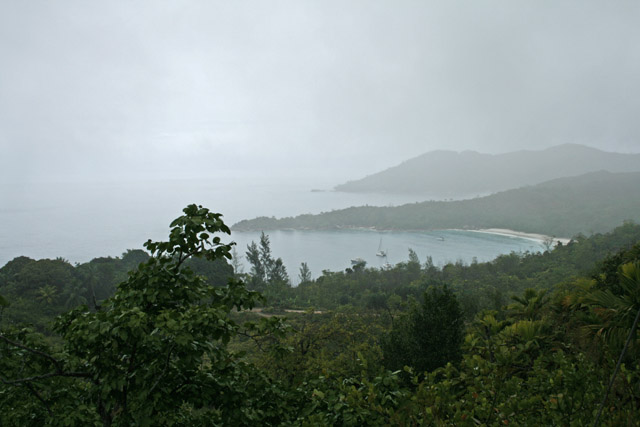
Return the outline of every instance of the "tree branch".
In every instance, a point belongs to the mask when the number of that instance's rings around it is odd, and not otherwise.
[[[5,384],[10,385],[15,385],[24,383],[28,383],[33,381],[55,377],[66,377],[85,378],[89,378],[93,377],[88,373],[82,372],[51,372],[46,374],[12,380],[7,380],[4,378],[0,377],[0,381]]]
[[[48,354],[41,351],[26,346],[18,342],[12,340],[1,334],[0,335],[0,339],[1,339],[11,345],[25,350],[45,358],[51,361],[58,367],[60,366],[61,363],[62,362]]]
[[[255,343],[259,350],[264,352],[265,351],[262,346],[261,342],[257,339],[260,338],[265,338],[272,337],[272,334],[268,333],[263,334],[259,334],[253,335],[243,331],[238,330],[236,333],[239,335],[244,336],[250,339]]]
[[[166,358],[164,367],[162,373],[158,376],[156,380],[152,386],[148,394],[149,396],[153,392],[159,383],[162,378],[166,373],[170,360],[171,354],[175,346],[176,345],[172,345],[169,350]]]
[[[25,387],[41,402],[47,411],[50,416],[53,416],[53,413],[50,408],[48,403],[44,400],[35,388],[29,383],[24,383]]]

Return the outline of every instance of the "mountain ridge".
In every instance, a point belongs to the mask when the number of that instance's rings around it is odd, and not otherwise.
[[[392,207],[353,207],[314,215],[308,214],[279,219],[262,217],[238,222],[232,226],[232,230],[243,231],[286,229],[334,229],[367,228],[382,230],[417,230],[505,228],[524,232],[566,237],[581,233],[585,234],[609,231],[626,220],[640,222],[640,172],[613,173],[606,171],[597,171],[574,177],[559,178],[538,184],[500,192],[486,196],[454,201],[428,201]]]
[[[404,161],[397,165],[357,180],[348,181],[335,187],[335,191],[354,192],[405,193],[459,195],[484,194],[536,184],[558,178],[581,175],[590,172],[605,170],[616,173],[640,171],[640,154],[628,154],[609,152],[578,144],[563,144],[542,150],[522,150],[499,154],[487,154],[469,150],[460,152],[445,150],[431,151]]]

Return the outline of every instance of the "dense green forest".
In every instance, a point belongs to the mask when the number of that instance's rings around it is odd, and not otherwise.
[[[586,425],[597,421],[605,425],[636,425],[640,415],[640,350],[636,326],[640,303],[640,226],[629,221],[604,234],[576,235],[571,242],[540,253],[508,254],[486,263],[448,264],[439,268],[408,250],[407,261],[383,270],[360,264],[341,272],[325,272],[313,281],[303,263],[299,272],[300,286],[292,287],[281,260],[271,251],[267,234],[245,250],[252,269],[247,275],[233,272],[233,247],[220,237],[230,232],[219,215],[192,204],[173,222],[167,242],[147,242],[144,250],[129,251],[117,258],[100,258],[74,266],[63,260],[14,259],[0,269],[0,425],[500,425]]]
[[[309,214],[279,219],[264,217],[238,222],[232,228],[240,231],[286,229],[314,229],[373,228],[387,230],[479,229],[486,228],[506,228],[527,232],[567,237],[580,233],[590,234],[609,231],[624,220],[640,221],[640,173],[622,173],[597,172],[575,177],[557,179],[533,186],[520,188],[473,199],[456,201],[430,201],[393,207],[354,207],[313,215]]]

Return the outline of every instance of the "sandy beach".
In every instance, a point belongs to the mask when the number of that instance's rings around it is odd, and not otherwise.
[[[550,239],[553,243],[553,247],[560,243],[564,245],[570,242],[572,240],[569,238],[560,238],[539,234],[521,232],[513,230],[507,229],[493,228],[488,229],[470,230],[471,231],[485,233],[495,234],[507,236],[518,237],[532,240],[537,241],[542,243]]]

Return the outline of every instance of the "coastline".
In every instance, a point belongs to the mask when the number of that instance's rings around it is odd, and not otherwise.
[[[518,231],[510,229],[496,228],[479,229],[459,228],[429,229],[396,229],[378,228],[374,226],[364,227],[366,226],[340,226],[320,228],[308,227],[294,227],[276,228],[264,230],[252,229],[238,229],[231,226],[232,231],[239,232],[276,231],[276,230],[285,231],[351,231],[374,232],[392,232],[396,231],[407,232],[423,232],[444,231],[448,230],[483,233],[498,235],[509,237],[516,237],[531,240],[543,244],[551,239],[553,247],[560,243],[566,246],[572,239]]]
[[[569,238],[560,238],[541,234],[531,233],[522,232],[508,229],[496,228],[488,228],[490,229],[466,230],[467,231],[472,231],[476,232],[500,235],[512,237],[516,237],[523,238],[536,241],[542,243],[551,240],[554,247],[559,243],[565,245],[572,240]]]

